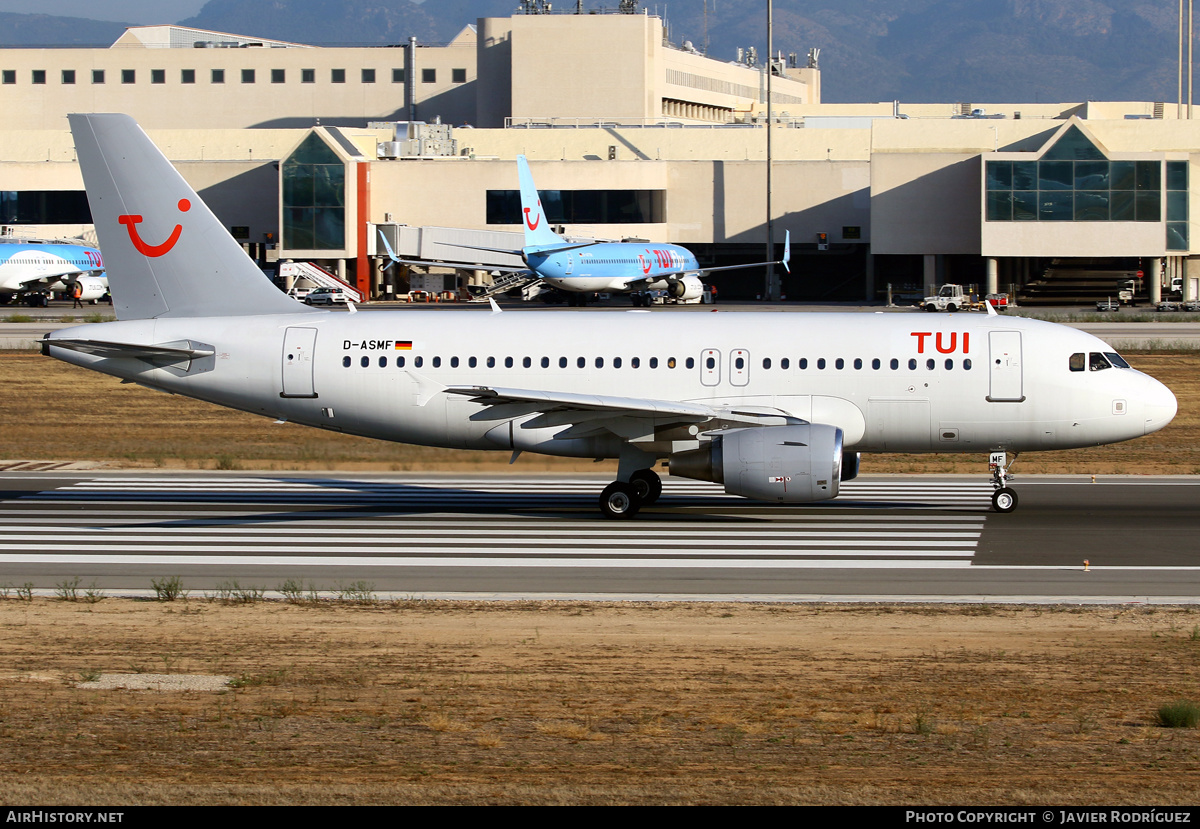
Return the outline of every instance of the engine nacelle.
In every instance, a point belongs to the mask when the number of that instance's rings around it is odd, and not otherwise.
[[[860,467],[860,453],[854,452],[849,453],[843,452],[841,464],[841,471],[840,480],[843,482],[853,480],[858,476]]]
[[[842,478],[843,433],[840,428],[823,423],[787,426],[751,427],[731,430],[715,435],[708,446],[672,455],[669,460],[670,474],[724,484],[726,493],[764,501],[800,503],[831,499],[837,496]]]
[[[97,277],[81,276],[76,281],[81,291],[79,298],[84,301],[97,300],[103,297],[107,293],[108,288],[104,280]],[[73,295],[72,290],[67,290],[68,295]]]
[[[692,300],[701,298],[704,291],[704,285],[698,277],[690,275],[668,283],[667,292],[672,298],[682,300]]]

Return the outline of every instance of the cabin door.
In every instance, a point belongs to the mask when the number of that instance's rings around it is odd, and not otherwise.
[[[986,400],[993,402],[1021,402],[1025,399],[1023,393],[1021,333],[1014,331],[994,331],[989,333],[990,359],[990,392]]]
[[[282,357],[282,386],[281,397],[290,398],[317,398],[314,386],[314,357],[317,328],[290,327],[286,329]]]

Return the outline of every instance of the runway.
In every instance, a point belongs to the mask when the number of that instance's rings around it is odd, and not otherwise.
[[[1200,523],[1200,478],[1028,478],[1017,481],[1022,506],[1010,516],[989,512],[991,490],[985,476],[877,476],[846,483],[838,500],[797,507],[766,505],[724,495],[719,486],[666,478],[662,499],[631,522],[600,519],[595,501],[605,479],[582,477],[253,474],[110,472],[0,472],[0,585],[32,584],[46,591],[68,578],[126,594],[148,591],[151,580],[180,575],[189,589],[202,592],[233,581],[274,589],[288,578],[326,590],[359,580],[392,595],[821,599],[1200,601],[1200,553],[1193,542]]]

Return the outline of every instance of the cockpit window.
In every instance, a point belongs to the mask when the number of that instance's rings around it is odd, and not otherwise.
[[[1081,372],[1085,370],[1085,354],[1080,352],[1071,355],[1069,361],[1069,369],[1073,372]]]
[[[1105,352],[1104,354],[1112,365],[1119,368],[1131,368],[1131,366],[1121,357],[1116,353],[1111,352]]]
[[[1104,354],[1097,352],[1092,352],[1089,356],[1089,371],[1097,371],[1112,368]]]

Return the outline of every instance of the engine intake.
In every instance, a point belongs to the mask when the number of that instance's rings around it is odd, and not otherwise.
[[[843,433],[840,428],[823,423],[786,426],[752,427],[725,431],[715,435],[708,446],[671,455],[668,468],[673,475],[723,484],[726,493],[764,501],[800,503],[831,499],[837,496],[842,478]]]

